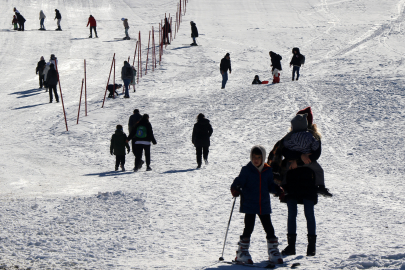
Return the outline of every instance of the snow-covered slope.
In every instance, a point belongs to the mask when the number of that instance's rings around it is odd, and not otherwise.
[[[121,41],[124,31],[120,17],[129,18],[131,38],[136,38],[138,31],[142,31],[143,61],[146,54],[147,35],[152,26],[157,27],[165,13],[175,14],[177,1],[169,0],[141,1],[117,0],[85,1],[1,1],[0,7],[4,14],[0,18],[0,67],[2,94],[0,106],[1,167],[0,186],[0,263],[36,269],[236,269],[243,268],[218,263],[232,202],[229,186],[249,157],[249,149],[256,144],[262,144],[268,150],[288,131],[290,118],[300,109],[312,105],[314,118],[323,133],[323,151],[320,162],[325,171],[327,185],[335,196],[331,199],[320,198],[316,211],[318,241],[316,257],[306,258],[306,226],[303,208],[299,210],[297,255],[285,259],[289,262],[300,262],[303,269],[405,269],[404,226],[404,135],[405,131],[403,81],[405,0],[359,0],[355,1],[299,0],[278,1],[242,0],[205,1],[189,0],[187,11],[175,40],[165,51],[162,65],[142,78],[131,98],[110,100],[101,108],[112,57],[116,52],[118,81],[122,62],[134,53],[136,40]],[[149,114],[158,144],[152,147],[152,172],[113,172],[115,158],[109,155],[109,141],[118,123],[125,126],[134,108]],[[69,128],[66,133],[61,103],[49,103],[48,93],[39,88],[35,68],[41,55],[48,59],[51,53],[58,57],[61,83]],[[208,165],[197,171],[191,133],[196,116],[201,112],[209,118],[214,128]],[[251,86],[255,74],[262,79],[270,79],[269,50],[283,55],[281,83],[277,85]],[[283,249],[286,244],[287,208],[272,197],[272,219]],[[234,257],[237,242],[243,228],[243,217],[235,208],[224,256],[228,261]],[[289,64],[291,48],[298,46],[306,57],[300,81],[291,83]],[[252,237],[251,255],[259,262],[266,259],[265,235],[258,221]],[[76,121],[84,58],[87,62],[88,117],[82,109],[79,126]],[[219,61],[228,51],[231,55],[233,71],[225,90],[220,89]],[[47,16],[44,26],[48,29],[57,28],[53,19],[55,7],[62,12],[62,32],[39,31],[38,13],[42,8]],[[27,19],[25,32],[10,31],[14,5]],[[87,17],[91,14],[97,19],[99,39],[88,39]],[[190,47],[190,20],[195,21],[199,30],[198,47]],[[132,168],[134,158],[131,153],[127,158],[127,169]]]

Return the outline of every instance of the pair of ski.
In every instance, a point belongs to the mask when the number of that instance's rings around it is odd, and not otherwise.
[[[263,263],[257,264],[249,264],[232,260],[233,261],[221,261],[224,263],[228,264],[239,265],[249,267],[257,268],[272,269],[285,267],[293,269],[296,269],[299,265],[300,267],[300,263],[286,264],[288,263],[279,264],[269,263],[266,265],[261,264]]]

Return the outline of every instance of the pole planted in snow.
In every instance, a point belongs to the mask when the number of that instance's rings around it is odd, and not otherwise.
[[[84,79],[82,79],[81,90],[79,102],[78,114],[77,119],[77,125],[79,121],[79,117],[80,111],[81,101],[83,89]]]
[[[67,132],[68,130],[68,128],[66,116],[64,105],[63,97],[61,87],[60,81],[59,74],[57,66],[57,62],[55,59],[55,65],[57,73],[57,75],[59,86],[60,93],[62,105],[64,114],[66,129]],[[52,89],[48,90],[51,91],[51,90]]]
[[[151,32],[149,30],[149,38],[148,43],[147,56],[146,61],[145,76],[147,74],[147,70],[148,60],[149,53],[150,43]]]
[[[86,68],[86,61],[84,58],[84,77],[85,93],[85,116],[87,116],[87,83]]]

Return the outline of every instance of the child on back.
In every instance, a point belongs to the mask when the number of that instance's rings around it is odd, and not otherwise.
[[[245,226],[243,233],[240,237],[238,244],[235,261],[248,264],[253,264],[252,258],[249,253],[250,237],[253,231],[256,217],[258,215],[266,233],[267,245],[269,260],[275,263],[284,263],[278,249],[278,239],[275,235],[274,228],[271,221],[270,214],[271,214],[270,197],[269,192],[275,193],[279,191],[279,187],[273,182],[273,173],[271,167],[265,162],[266,152],[263,146],[258,145],[251,148],[250,161],[246,166],[242,167],[240,174],[235,179],[231,187],[231,192],[234,197],[241,195],[240,212],[245,214],[244,222]]]
[[[127,142],[127,137],[125,133],[124,134],[123,129],[121,125],[117,125],[115,133],[112,136],[110,146],[110,151],[111,155],[116,155],[115,171],[119,170],[118,169],[118,166],[121,164],[122,171],[125,171],[125,154],[126,156],[125,148],[127,148],[127,153],[131,152],[130,151],[130,148],[128,143]]]
[[[313,152],[317,151],[320,147],[320,143],[308,129],[308,112],[303,114],[297,114],[291,121],[291,125],[292,131],[285,136],[283,142],[284,147],[289,150],[299,152],[303,154],[307,157]],[[330,197],[333,195],[325,188],[324,177],[324,172],[322,168],[317,161],[312,161],[308,164],[302,165],[310,168],[314,172],[315,176],[315,183],[318,187],[318,193],[324,196]],[[292,160],[289,166],[290,169],[294,169],[297,168],[297,160]],[[313,114],[312,113],[309,109],[309,113]]]

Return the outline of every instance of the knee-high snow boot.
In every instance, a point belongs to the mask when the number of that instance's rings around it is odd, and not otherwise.
[[[269,261],[278,264],[282,264],[283,262],[283,260],[279,252],[278,248],[279,242],[278,244],[278,239],[277,237],[273,237],[268,239],[267,240],[267,244],[269,259]]]
[[[317,235],[308,235],[308,241],[307,252],[307,256],[315,256],[316,252],[316,239]]]
[[[287,256],[291,255],[295,255],[296,253],[295,247],[297,234],[287,234],[287,236],[288,246],[282,251],[282,255]]]
[[[235,261],[244,263],[249,264],[253,264],[253,262],[250,253],[249,255],[250,238],[240,236],[240,240],[238,243],[238,249],[236,252],[236,256]]]

